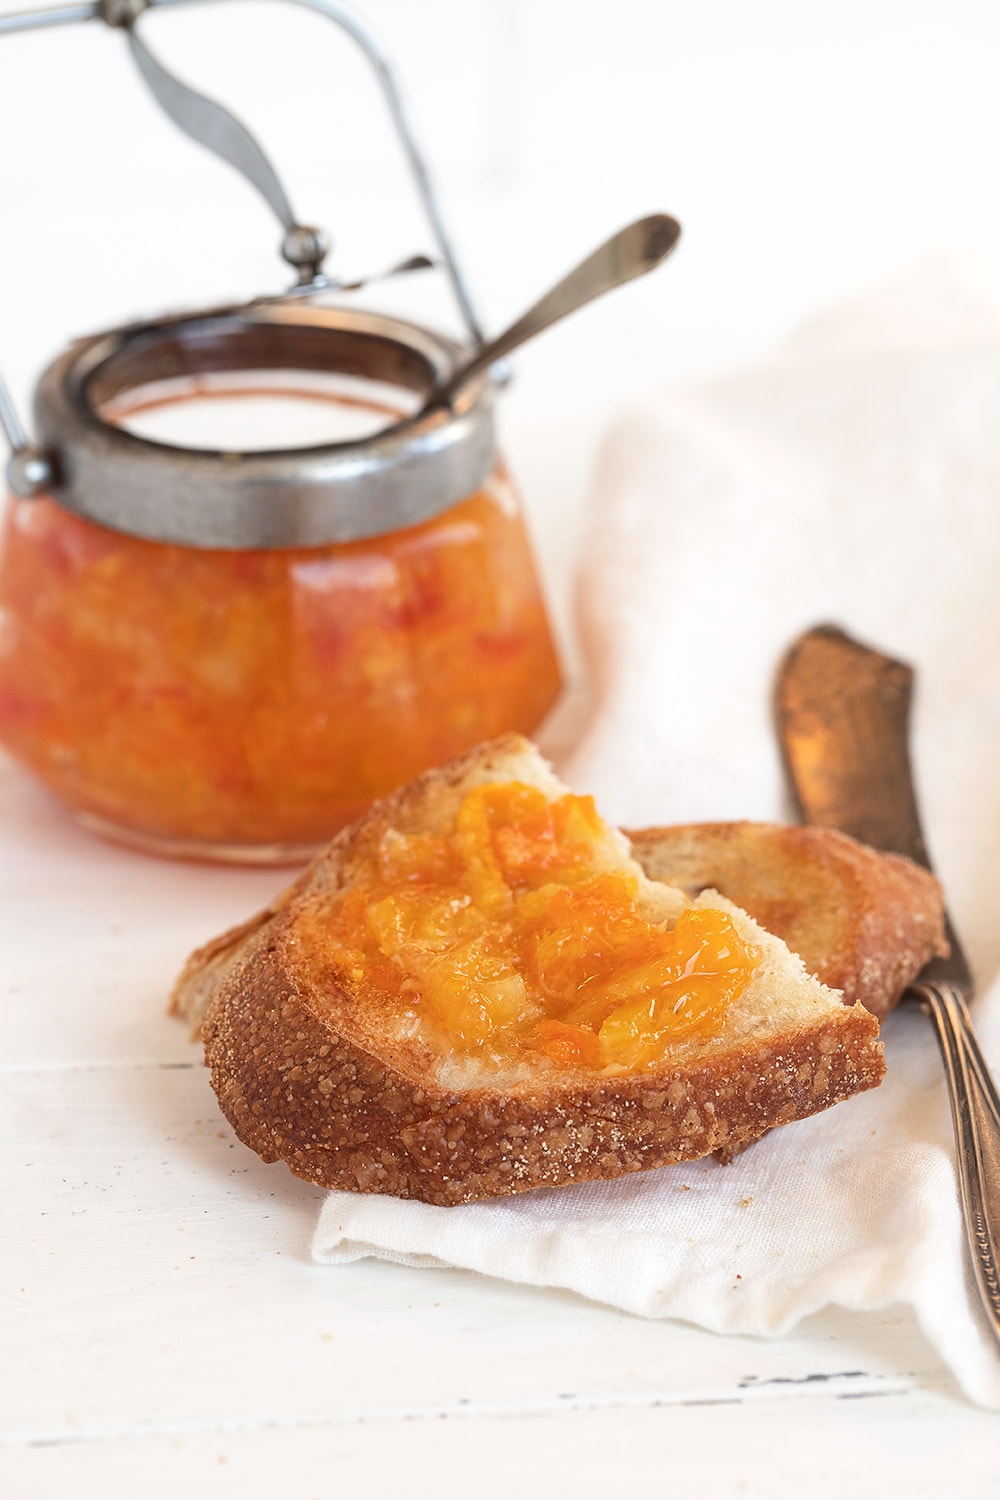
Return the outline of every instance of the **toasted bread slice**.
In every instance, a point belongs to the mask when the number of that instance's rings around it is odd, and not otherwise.
[[[692,897],[709,888],[723,893],[801,956],[808,971],[830,987],[841,991],[847,1005],[859,1001],[881,1020],[933,956],[947,954],[942,892],[932,874],[902,856],[877,852],[832,829],[745,822],[731,822],[646,829],[629,833],[633,854],[649,877],[683,889]]]
[[[499,859],[499,834],[489,832],[486,845],[463,844],[466,811],[477,797],[535,796],[551,821],[571,799],[527,741],[511,735],[425,776],[374,806],[364,820],[343,831],[274,907],[192,956],[178,984],[173,1009],[201,1022],[206,1054],[221,1107],[240,1137],[267,1161],[284,1160],[295,1174],[327,1187],[394,1194],[444,1205],[621,1174],[702,1156],[755,1137],[773,1125],[806,1116],[879,1082],[885,1069],[875,1019],[807,975],[800,959],[722,896],[690,898],[678,890],[645,878],[622,837],[594,817],[587,841],[568,844],[581,864],[567,877],[556,867],[516,893],[526,910],[552,912],[606,887],[634,892],[633,929],[660,943],[678,939],[683,925],[731,923],[732,943],[713,952],[749,955],[750,968],[702,1026],[695,1001],[645,989],[638,1009],[658,1016],[654,1052],[624,1063],[599,1031],[544,1018],[533,1028],[503,1006],[520,984],[528,1008],[546,1003],[515,975],[492,989],[470,980],[448,937],[432,955],[435,975],[450,974],[461,1023],[442,1025],[441,1015],[395,948],[351,951],[343,936],[350,911],[360,911],[368,934],[396,932],[383,900],[366,905],[371,884],[388,859],[400,886],[386,897],[391,913],[423,900],[423,874],[395,865],[399,849],[461,849],[463,895],[449,906],[465,913],[487,945],[512,930],[511,900],[479,884],[486,864]],[[548,939],[594,961],[595,984],[602,984],[601,940],[557,926]],[[486,989],[505,998],[472,1042],[462,1017],[487,1015]],[[516,830],[503,855],[508,873],[523,855]],[[569,1034],[585,1036],[587,1057],[562,1046]],[[634,1011],[634,998],[611,1014],[612,1029]],[[562,1029],[556,1044],[536,1041],[548,1028]],[[621,940],[621,926],[609,925],[611,945]],[[574,996],[596,993],[589,980]],[[706,969],[708,991],[719,977]]]

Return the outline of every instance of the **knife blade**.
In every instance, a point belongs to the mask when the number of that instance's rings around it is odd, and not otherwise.
[[[779,667],[775,702],[777,726],[790,790],[802,821],[843,831],[877,849],[903,854],[932,870],[921,824],[909,754],[909,735],[914,676],[912,668],[857,641],[835,626],[822,624],[795,640]],[[932,1019],[944,1063],[957,1146],[957,1162],[968,1243],[979,1288],[994,1336],[1000,1337],[1000,1097],[975,1037],[966,1003],[973,993],[972,975],[949,916],[945,914],[950,956],[932,960],[907,993]]]
[[[801,821],[840,830],[878,850],[903,854],[933,872],[919,813],[909,753],[909,742],[914,673],[909,665],[866,646],[831,624],[811,629],[795,641],[779,667],[775,706],[787,780]],[[953,981],[971,998],[973,982],[966,956],[946,911],[946,932],[951,955],[932,960],[920,977]]]

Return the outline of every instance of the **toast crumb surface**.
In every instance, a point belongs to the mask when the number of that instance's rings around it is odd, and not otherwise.
[[[592,826],[584,875],[634,892],[635,931],[648,932],[659,964],[687,922],[733,933],[732,950],[752,955],[731,985],[709,975],[706,1014],[673,1037],[659,992],[607,981],[600,1006],[553,1023],[590,1036],[549,1045],[549,1033],[503,1007],[510,991],[538,1003],[530,981],[518,988],[488,973],[484,994],[501,999],[461,1032],[448,1033],[448,1004],[465,1016],[462,984],[445,988],[446,1007],[428,1024],[428,998],[439,973],[418,945],[416,977],[398,958],[412,959],[408,929],[401,948],[352,950],[343,912],[368,900],[358,895],[390,849],[390,895],[397,851],[435,861],[469,807],[491,806],[492,791],[468,801],[475,788],[531,787],[554,818],[566,791],[528,741],[509,735],[400,789],[339,835],[285,896],[258,917],[192,956],[179,982],[173,1008],[201,1025],[213,1086],[236,1133],[267,1161],[285,1160],[294,1173],[322,1185],[452,1204],[563,1183],[608,1178],[737,1146],[776,1124],[803,1117],[880,1082],[884,1067],[875,1019],[808,975],[802,961],[725,896],[705,893],[696,896],[646,877],[621,835],[599,821]],[[526,856],[515,835],[502,846],[494,829],[486,839],[506,873],[535,870],[514,892],[545,904],[551,885],[535,844]],[[632,1022],[638,996],[654,1019],[655,1042]],[[505,895],[476,891],[485,908]],[[511,922],[509,901],[493,925]],[[523,949],[518,972],[531,976]],[[399,901],[389,904],[398,927]]]

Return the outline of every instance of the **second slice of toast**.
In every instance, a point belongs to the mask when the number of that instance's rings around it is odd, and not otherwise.
[[[652,828],[628,833],[634,855],[648,876],[694,895],[707,888],[722,892],[788,945],[823,983],[842,992],[846,1004],[860,1001],[881,1020],[933,956],[947,954],[942,891],[933,874],[900,855],[879,852],[834,829],[743,821]]]

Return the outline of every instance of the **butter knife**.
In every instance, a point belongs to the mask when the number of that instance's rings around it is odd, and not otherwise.
[[[794,642],[779,669],[776,698],[777,723],[790,788],[803,822],[838,829],[880,850],[901,853],[931,870],[917,805],[908,749],[913,670],[906,664],[868,648],[834,626],[824,625],[806,632]],[[979,1288],[993,1333],[1000,1338],[1000,1098],[974,1034],[967,1006],[974,987],[967,960],[948,916],[949,958],[934,958],[904,995],[923,1009],[933,1022],[944,1064],[957,1146],[957,1161],[968,1242]]]

